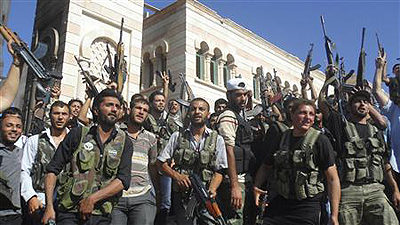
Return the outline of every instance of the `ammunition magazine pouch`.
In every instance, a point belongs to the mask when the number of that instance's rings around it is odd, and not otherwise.
[[[370,137],[365,141],[359,137],[355,126],[353,123],[347,122],[346,127],[346,133],[348,136],[349,141],[344,143],[345,152],[342,158],[340,173],[341,179],[343,182],[364,184],[365,183],[376,182],[381,183],[384,178],[383,170],[384,168],[384,160],[383,156],[385,152],[384,144],[378,138],[374,138],[378,130],[377,128],[369,124],[368,125]]]
[[[274,176],[277,181],[276,183],[279,194],[287,199],[293,199],[302,200],[306,198],[311,198],[324,191],[323,177],[321,172],[314,162],[314,156],[313,147],[321,132],[314,129],[315,128],[310,128],[306,135],[302,144],[295,150],[290,150],[289,142],[291,131],[284,132],[280,145],[280,149],[274,155]]]
[[[216,144],[218,134],[216,131],[212,131],[206,138],[203,149],[198,151],[193,149],[190,144],[189,137],[189,132],[185,131],[182,135],[181,132],[178,141],[178,148],[174,152],[173,157],[175,164],[175,169],[181,173],[189,175],[191,171],[198,174],[205,183],[209,182],[211,180],[214,173],[216,156],[215,154]]]

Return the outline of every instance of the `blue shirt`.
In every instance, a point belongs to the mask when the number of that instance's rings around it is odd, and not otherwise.
[[[392,102],[390,99],[387,104],[382,108],[382,112],[388,119],[390,123],[390,135],[391,147],[393,151],[392,157],[393,157],[397,165],[400,165],[400,112],[400,107]],[[395,165],[392,164],[393,168],[398,170]]]

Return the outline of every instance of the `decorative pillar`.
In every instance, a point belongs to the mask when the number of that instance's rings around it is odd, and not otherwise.
[[[156,72],[158,69],[157,60],[158,62],[157,58],[151,58],[150,61],[153,66],[153,71],[149,70],[152,72],[150,72],[150,76],[151,76],[149,80],[151,81],[151,83],[149,82],[150,83],[150,87],[152,86],[156,86],[157,84],[157,79]]]
[[[224,74],[223,70],[224,66],[226,62],[226,61],[222,59],[218,59],[217,61],[218,67],[218,84],[219,86],[223,86],[224,85],[223,83],[224,81],[223,72]]]
[[[211,82],[210,73],[210,64],[212,56],[211,54],[207,53],[204,54],[205,62],[205,67],[204,76],[204,80],[208,82]]]
[[[232,64],[228,65],[228,67],[230,72],[228,73],[230,73],[228,79],[228,80],[232,78],[235,78],[237,74],[237,70],[236,72],[237,66],[235,64]]]

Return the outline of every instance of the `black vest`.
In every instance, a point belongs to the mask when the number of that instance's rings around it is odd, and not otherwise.
[[[236,165],[236,169],[238,174],[249,172],[251,165],[255,165],[255,158],[254,154],[251,150],[251,144],[253,141],[253,136],[250,124],[246,122],[244,118],[234,111],[230,109],[227,109],[234,113],[238,122],[238,127],[236,133],[234,152],[235,156]]]

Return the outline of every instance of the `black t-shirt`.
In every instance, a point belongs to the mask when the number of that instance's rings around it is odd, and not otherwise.
[[[81,138],[82,131],[82,127],[80,126],[71,130],[60,144],[55,153],[53,158],[47,166],[46,169],[47,172],[51,172],[57,175],[61,172],[65,165],[70,162],[74,151],[76,151],[79,145]],[[124,148],[122,153],[121,158],[116,177],[120,180],[124,186],[125,191],[130,187],[131,173],[131,161],[133,150],[133,145],[128,136],[125,140]],[[107,141],[103,144],[101,144],[100,137],[97,132],[97,126],[92,126],[89,131],[89,133],[96,137],[96,142],[99,147],[101,152],[103,152],[105,145],[111,141],[115,138],[117,134],[117,130],[114,128],[110,136]]]

